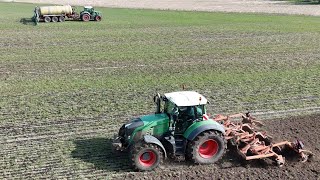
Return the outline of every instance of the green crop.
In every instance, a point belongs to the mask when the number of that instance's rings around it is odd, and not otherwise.
[[[94,8],[103,13],[103,20],[99,22],[80,22],[68,21],[61,23],[39,23],[36,27],[30,21],[35,4],[0,3],[0,10],[3,14],[0,18],[0,130],[1,157],[0,162],[0,179],[17,178],[37,178],[58,179],[72,177],[77,179],[86,178],[104,178],[131,170],[125,155],[112,155],[110,142],[113,136],[124,122],[135,116],[154,112],[152,97],[156,92],[162,93],[182,90],[182,84],[189,90],[194,90],[206,96],[211,103],[207,108],[210,114],[240,112],[250,110],[254,112],[282,111],[296,109],[311,109],[320,105],[320,71],[319,50],[320,28],[319,17],[252,14],[142,10]]]

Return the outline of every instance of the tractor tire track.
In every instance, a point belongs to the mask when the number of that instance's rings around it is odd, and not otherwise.
[[[77,68],[58,70],[44,70],[40,71],[32,70],[24,71],[26,70],[18,71],[8,71],[10,70],[4,71],[0,71],[0,74],[8,74],[6,75],[13,74],[19,74],[23,73],[28,74],[35,74],[42,75],[50,73],[55,73],[53,74],[60,73],[68,73],[71,71],[77,72],[78,71],[91,71],[104,70],[117,69],[122,70],[120,69],[139,68],[146,68],[155,67],[155,64],[134,64],[136,65],[131,65],[113,66],[95,67]],[[196,60],[198,61],[194,61],[174,62],[169,62],[161,64],[156,64],[158,68],[159,67],[177,66],[192,65],[196,65],[200,63],[211,64],[213,64],[214,63],[206,60]]]
[[[117,132],[116,129],[118,127],[115,127],[114,131],[111,131],[111,133],[109,128],[105,129],[100,129],[86,130],[75,132],[64,133],[58,132],[50,132],[50,134],[33,134],[14,136],[8,137],[0,141],[0,144],[16,143],[20,142],[29,141],[27,142],[34,141],[44,141],[49,139],[52,140],[57,140],[62,139],[64,140],[76,137],[92,137],[93,134],[104,133],[102,134],[108,135],[108,133],[111,137],[111,135],[116,133]]]
[[[4,137],[0,139],[0,144],[13,143],[21,142],[26,141],[44,141],[48,139],[69,139],[69,138],[82,136],[83,137],[91,136],[93,134],[105,134],[106,136],[110,135],[110,137],[117,132],[118,129],[121,124],[112,124],[116,122],[116,119],[112,120],[107,123],[100,123],[100,119],[96,119],[92,118],[93,119],[77,122],[73,120],[65,121],[60,124],[61,122],[56,123],[52,122],[52,124],[44,123],[35,125],[31,125],[27,123],[22,125],[11,125],[10,127],[0,126],[0,129],[2,129],[1,135]],[[320,112],[320,107],[307,107],[305,108],[301,108],[285,110],[274,111],[252,110],[252,114],[259,119],[263,120],[289,116],[295,116],[303,114],[309,114],[316,113]],[[22,131],[17,131],[17,129],[25,129]],[[103,124],[104,128],[100,128]],[[236,112],[229,112],[232,113],[238,113]],[[42,129],[41,131],[36,129]],[[221,113],[225,114],[226,112]],[[70,131],[67,133],[65,132]]]

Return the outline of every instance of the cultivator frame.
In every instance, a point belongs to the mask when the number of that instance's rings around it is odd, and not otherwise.
[[[261,159],[265,158],[269,158],[275,161],[276,164],[280,167],[285,164],[285,157],[283,157],[283,154],[288,153],[293,153],[301,158],[301,162],[306,162],[308,158],[313,156],[312,152],[307,150],[303,150],[304,146],[302,142],[298,139],[294,142],[284,141],[277,143],[272,142],[272,137],[267,134],[267,132],[260,132],[257,128],[264,125],[261,121],[259,121],[249,113],[244,114],[241,113],[232,115],[229,116],[217,115],[213,120],[217,121],[224,125],[225,131],[225,138],[228,142],[228,148],[234,151],[245,160]],[[230,121],[236,119],[242,118],[242,122]]]

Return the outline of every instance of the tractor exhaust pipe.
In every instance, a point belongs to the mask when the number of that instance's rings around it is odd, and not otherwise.
[[[161,98],[161,97],[159,93],[157,93],[154,97],[154,101],[156,105],[156,112],[154,113],[158,114],[161,113],[161,100],[160,102]]]

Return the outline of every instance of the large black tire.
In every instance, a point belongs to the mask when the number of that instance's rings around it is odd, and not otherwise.
[[[64,16],[60,16],[59,18],[59,22],[64,22],[65,21],[65,17]]]
[[[131,157],[132,165],[135,170],[142,171],[149,171],[154,169],[160,165],[162,163],[163,159],[163,155],[162,151],[157,145],[148,143],[140,143],[133,145],[133,147],[131,149]]]
[[[54,16],[52,18],[52,22],[58,22],[58,17]]]
[[[211,164],[217,162],[223,155],[225,151],[225,142],[223,137],[222,134],[215,131],[209,131],[207,132],[203,132],[198,135],[195,139],[189,142],[187,146],[186,159],[191,161],[197,164]]]
[[[47,22],[51,22],[51,17],[47,16],[44,18],[44,22],[49,23]]]
[[[86,22],[90,21],[91,17],[89,14],[83,14],[81,18],[82,20],[82,21]]]

